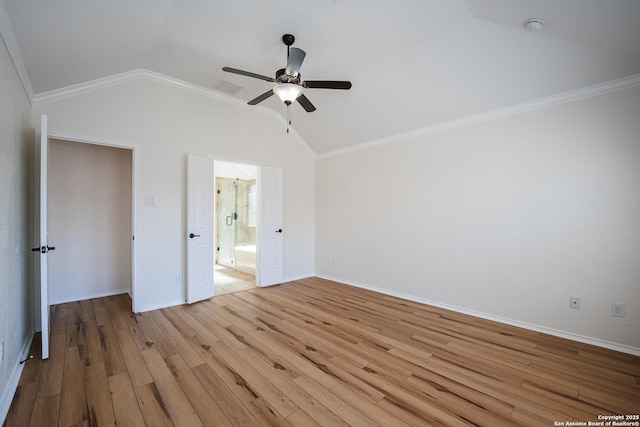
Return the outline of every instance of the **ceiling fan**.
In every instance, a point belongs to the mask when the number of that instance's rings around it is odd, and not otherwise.
[[[284,34],[282,39],[287,48],[287,62],[286,67],[276,71],[275,78],[229,67],[222,67],[223,71],[259,79],[276,84],[273,88],[248,102],[249,105],[255,105],[267,99],[275,93],[288,107],[297,100],[300,105],[308,112],[314,112],[316,108],[303,93],[303,89],[338,89],[347,90],[351,88],[351,82],[347,81],[311,80],[303,81],[300,72],[301,67],[306,54],[302,49],[291,47],[295,40],[294,36],[290,34]]]

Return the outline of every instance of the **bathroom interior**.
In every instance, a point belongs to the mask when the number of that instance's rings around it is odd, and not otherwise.
[[[219,295],[249,289],[256,286],[256,240],[257,218],[257,166],[230,162],[214,161],[215,185],[215,246],[214,295]]]

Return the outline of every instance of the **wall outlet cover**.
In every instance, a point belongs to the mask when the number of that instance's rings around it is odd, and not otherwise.
[[[574,296],[570,297],[570,308],[573,309],[580,309],[580,298],[578,297],[572,297]]]
[[[625,318],[625,305],[624,303],[620,303],[612,302],[611,305],[611,315],[615,317]]]

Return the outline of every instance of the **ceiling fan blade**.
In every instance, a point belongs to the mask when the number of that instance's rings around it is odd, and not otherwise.
[[[249,105],[255,105],[265,100],[274,94],[273,91],[274,90],[270,90],[253,99],[248,102]]]
[[[290,48],[289,54],[285,71],[286,74],[293,77],[297,77],[299,73],[304,59],[306,55],[305,51],[301,49],[297,48]]]
[[[316,108],[303,93],[297,98],[297,100],[304,109],[308,112],[312,112],[316,110]]]
[[[317,80],[313,81],[305,81],[303,84],[304,87],[309,88],[330,89],[336,89],[349,90],[352,86],[351,82],[347,81],[326,81]]]
[[[223,71],[241,75],[258,79],[264,80],[270,82],[275,82],[274,78],[254,73],[241,70],[229,67],[223,67],[222,69]]]

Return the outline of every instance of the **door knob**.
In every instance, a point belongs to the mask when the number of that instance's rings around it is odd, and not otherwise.
[[[282,233],[283,231],[281,228],[275,231],[277,233]]]
[[[55,247],[49,246],[45,246],[33,248],[30,250],[34,252],[39,252],[43,253],[43,254],[56,249]]]
[[[199,237],[201,236],[193,233],[190,233],[189,236],[189,238]]]

